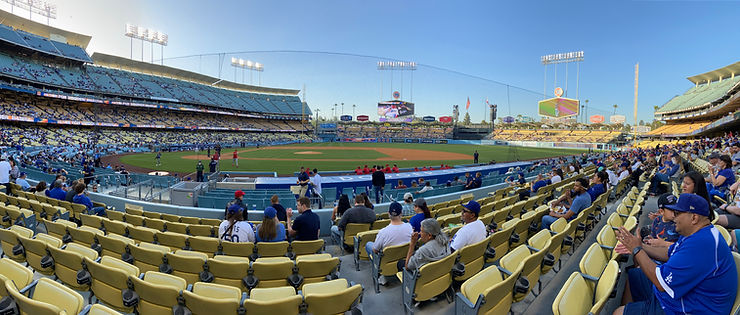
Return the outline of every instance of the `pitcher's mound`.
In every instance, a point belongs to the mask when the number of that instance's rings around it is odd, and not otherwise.
[[[323,152],[313,151],[299,151],[294,153],[294,154],[301,155],[312,155],[323,154]]]

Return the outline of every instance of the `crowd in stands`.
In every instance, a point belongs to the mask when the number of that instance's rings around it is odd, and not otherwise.
[[[30,59],[6,53],[0,53],[0,73],[14,77],[28,80],[86,92],[104,93],[113,96],[135,97],[155,100],[171,100],[172,104],[185,103],[193,105],[202,105],[213,106],[226,109],[256,113],[285,114],[297,115],[302,113],[311,114],[310,108],[304,108],[299,97],[290,95],[273,95],[248,92],[221,88],[192,81],[127,71],[92,65],[70,66],[55,63],[42,59]]]
[[[619,131],[586,130],[569,130],[547,129],[510,129],[505,127],[500,129],[495,129],[492,133],[487,136],[487,139],[509,141],[535,141],[558,142],[596,143],[607,143],[617,138],[622,133]]]
[[[201,127],[211,127],[270,130],[307,130],[299,121],[288,120],[258,119],[227,115],[214,114],[175,110],[140,108],[127,106],[99,105],[92,106],[88,104],[72,101],[42,98],[36,96],[7,92],[0,94],[0,113],[7,115],[42,119],[58,121],[62,120],[100,124],[131,125],[152,125],[191,128],[195,126]]]
[[[453,129],[451,125],[445,125],[422,123],[409,123],[395,124],[387,126],[383,124],[369,123],[355,123],[339,124],[337,128],[337,136],[340,138],[397,138],[395,139],[409,138],[447,139],[452,137]]]

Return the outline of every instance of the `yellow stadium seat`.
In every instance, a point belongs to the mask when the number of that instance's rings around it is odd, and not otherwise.
[[[310,314],[341,314],[349,312],[358,307],[362,300],[363,287],[358,284],[348,284],[347,279],[338,279],[319,283],[304,284],[302,292],[307,306],[306,312]]]
[[[163,273],[152,271],[148,271],[141,277],[128,277],[132,283],[134,291],[139,295],[140,300],[136,307],[139,314],[163,315],[171,315],[173,312],[173,307],[178,305],[178,299],[180,292],[186,289],[187,284],[185,280],[179,277]]]

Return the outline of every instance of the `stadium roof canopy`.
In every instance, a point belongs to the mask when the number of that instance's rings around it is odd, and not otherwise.
[[[263,87],[236,83],[189,71],[151,63],[138,61],[126,58],[95,52],[91,57],[96,65],[113,68],[165,77],[168,77],[227,89],[257,93],[287,95],[293,96],[298,94],[300,90]]]
[[[735,76],[740,76],[740,61],[721,68],[720,68],[697,75],[686,78],[693,83],[699,84],[716,81],[723,79],[731,78]]]
[[[72,32],[64,30],[20,17],[14,14],[1,10],[0,11],[0,23],[18,29],[43,37],[51,39],[59,42],[63,42],[72,45],[78,46],[86,49],[91,39],[91,36]]]

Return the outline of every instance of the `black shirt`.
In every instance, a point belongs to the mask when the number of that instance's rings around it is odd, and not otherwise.
[[[376,171],[372,173],[372,185],[375,186],[384,186],[385,184],[385,178],[384,173],[379,170],[376,170]]]
[[[280,204],[273,204],[271,206],[275,209],[276,209],[278,221],[287,221],[286,209]]]
[[[294,221],[292,225],[292,229],[296,231],[295,240],[302,241],[318,240],[318,232],[320,228],[320,221],[319,216],[308,209],[299,215]]]
[[[301,172],[298,177],[298,179],[301,183],[299,184],[302,186],[306,186],[307,184],[308,183],[303,183],[307,180],[309,180],[309,177],[307,173],[305,172]]]

